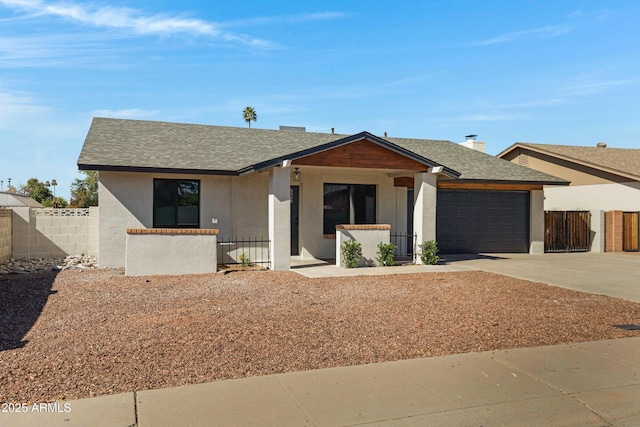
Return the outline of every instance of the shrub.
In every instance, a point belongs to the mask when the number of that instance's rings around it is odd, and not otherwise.
[[[239,260],[241,264],[241,266],[246,267],[247,267],[251,266],[251,262],[249,256],[244,253],[243,253],[239,256]]]
[[[380,266],[395,266],[395,252],[397,248],[394,244],[390,243],[386,243],[380,242],[378,245],[377,257],[376,260]]]
[[[440,258],[437,254],[438,253],[437,242],[434,240],[430,240],[418,245],[419,249],[419,253],[422,263],[426,265],[433,265],[437,264]]]
[[[341,249],[342,256],[345,264],[347,268],[354,268],[358,267],[359,261],[362,256],[362,245],[354,240],[347,240],[342,244]]]

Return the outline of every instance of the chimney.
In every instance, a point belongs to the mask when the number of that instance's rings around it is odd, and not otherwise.
[[[332,127],[331,130],[331,134],[334,135],[335,133],[335,128]]]
[[[481,152],[484,153],[486,152],[486,143],[481,141],[477,141],[476,139],[477,135],[468,135],[465,137],[466,141],[460,144],[461,145],[465,147],[473,149]]]
[[[604,142],[598,142],[597,145],[597,147],[602,148],[606,148],[607,146],[608,145]]]
[[[387,138],[387,133],[385,130],[384,134],[384,138]]]

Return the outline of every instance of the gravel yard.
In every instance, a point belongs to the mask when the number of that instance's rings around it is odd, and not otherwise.
[[[587,341],[640,335],[640,331],[625,331],[611,325],[640,323],[640,304],[608,297],[592,295],[484,272],[465,272],[308,279],[293,272],[245,271],[225,274],[133,278],[111,269],[0,276],[0,402],[30,403],[70,399],[301,370],[478,351]]]

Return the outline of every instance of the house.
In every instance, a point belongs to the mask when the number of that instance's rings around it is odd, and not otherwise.
[[[0,207],[22,207],[41,208],[44,206],[38,202],[31,197],[7,192],[0,192]]]
[[[215,229],[222,236],[263,236],[269,239],[271,267],[278,270],[290,268],[291,258],[336,258],[336,226],[343,224],[384,225],[390,227],[390,234],[409,233],[418,241],[437,240],[442,253],[504,252],[543,252],[543,185],[568,185],[567,181],[446,141],[379,137],[368,132],[346,135],[307,132],[297,128],[272,130],[101,118],[94,118],[78,160],[80,170],[98,170],[100,178],[99,263],[105,267],[125,266],[127,229]]]
[[[519,142],[501,152],[498,157],[526,167],[562,178],[571,182],[570,186],[560,187],[556,186],[545,188],[545,197],[544,206],[546,211],[591,211],[593,242],[592,251],[604,251],[638,250],[638,228],[640,205],[640,149],[609,148],[606,143],[598,143],[595,147],[523,143]],[[604,212],[610,212],[605,223]]]

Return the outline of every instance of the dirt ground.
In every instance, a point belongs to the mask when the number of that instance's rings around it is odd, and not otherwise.
[[[640,304],[614,298],[583,293],[484,272],[462,272],[309,279],[292,272],[241,271],[224,274],[127,278],[119,271],[103,269],[81,272],[71,271],[1,276],[0,281],[0,402],[31,403],[78,398],[293,371],[460,353],[587,341],[640,335],[640,331],[621,330],[613,325],[640,324]]]

